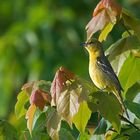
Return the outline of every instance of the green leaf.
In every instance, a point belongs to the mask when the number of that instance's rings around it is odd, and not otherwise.
[[[139,140],[140,138],[140,132],[137,131],[133,133],[132,134],[129,139],[130,140]]]
[[[41,80],[39,81],[38,81],[34,84],[36,84],[36,88],[37,87],[41,90],[47,93],[50,91],[51,83],[50,81]]]
[[[112,123],[113,126],[119,133],[120,129],[120,123],[119,114],[123,113],[122,112],[122,109],[120,104],[115,95],[113,94],[109,94],[101,92],[97,92],[93,93],[90,97],[90,101],[88,103],[89,108],[94,112],[99,111],[103,117],[111,123]]]
[[[140,44],[136,37],[134,36],[130,36],[120,39],[109,47],[106,51],[106,55],[109,55],[109,59],[111,60],[115,58],[117,56],[127,51],[133,50],[134,49],[138,49],[140,48]]]
[[[136,103],[131,101],[125,100],[126,105],[131,112],[135,114],[139,119],[140,117],[140,104]]]
[[[140,45],[136,37],[134,36],[129,36],[124,38],[123,38],[119,40],[115,43],[110,46],[106,51],[106,55],[108,55],[108,59],[110,60],[112,65],[114,68],[116,73],[118,74],[123,64],[129,55],[131,51],[135,49],[139,49],[140,47]]]
[[[58,133],[60,129],[61,122],[61,118],[55,108],[51,107],[49,107],[47,111],[47,116],[46,121],[47,119],[47,125],[46,123],[47,127],[47,131],[49,135],[52,139],[58,140],[59,138]]]
[[[75,140],[71,133],[67,130],[63,128],[62,128],[59,133],[59,140]]]
[[[129,14],[131,13],[129,12],[124,9],[123,8],[122,17],[124,21],[124,23],[127,27],[128,26],[132,29],[133,29],[138,39],[140,40],[140,20],[136,19],[133,15]]]
[[[99,39],[100,43],[101,42],[105,40],[106,40],[106,39],[108,35],[111,31],[113,29],[114,25],[113,23],[108,23],[105,27],[100,34]]]
[[[18,118],[23,117],[21,116],[25,115],[26,111],[27,111],[24,107],[24,106],[27,102],[29,99],[29,98],[26,92],[25,91],[21,91],[18,95],[17,100],[18,98],[18,100],[15,106],[15,113],[17,117]]]
[[[41,113],[41,111],[33,104],[31,104],[26,114],[27,124],[27,128],[28,128],[31,135],[32,135],[32,132],[36,123],[36,122],[38,119]]]
[[[136,57],[134,57],[130,55],[122,67],[122,68],[119,74],[119,77],[121,81],[121,83],[125,93],[126,93],[129,88],[138,81],[140,80],[140,70],[139,72],[140,68],[140,58]]]
[[[39,131],[38,133],[36,130],[35,134],[34,132],[32,136],[29,135],[31,134],[27,131],[23,131],[21,136],[20,136],[19,140],[51,140],[51,138],[45,133]]]
[[[95,130],[94,129],[94,134],[101,135],[101,134],[105,134],[107,128],[107,124],[105,119],[103,118],[102,118],[99,123]]]
[[[87,104],[84,100],[80,105],[79,109],[76,115],[75,116],[74,115],[73,122],[78,130],[82,133],[84,133],[86,125],[87,125],[89,118],[90,120],[91,113],[90,109],[89,109]]]
[[[90,136],[88,132],[83,132],[85,133],[80,133],[77,139],[78,140],[89,140],[90,138]]]
[[[138,82],[136,83],[132,86],[130,87],[126,93],[126,94],[125,98],[130,101],[132,101],[137,95],[140,91],[140,84]]]

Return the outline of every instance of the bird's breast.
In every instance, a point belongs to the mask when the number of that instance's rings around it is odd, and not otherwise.
[[[100,89],[105,89],[106,87],[104,79],[106,77],[104,77],[102,72],[98,67],[96,64],[97,63],[90,63],[89,66],[89,74],[92,80],[95,85],[96,86]]]

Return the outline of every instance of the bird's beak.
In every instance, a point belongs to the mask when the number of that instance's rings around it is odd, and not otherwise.
[[[80,47],[81,46],[84,47],[87,47],[87,43],[81,43]]]

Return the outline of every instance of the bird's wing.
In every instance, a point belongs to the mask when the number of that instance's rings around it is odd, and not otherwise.
[[[98,57],[97,60],[97,64],[101,69],[101,70],[107,74],[112,78],[114,79],[114,81],[117,85],[120,90],[123,90],[117,76],[116,75],[111,65],[106,57],[106,56],[103,55],[102,57]]]

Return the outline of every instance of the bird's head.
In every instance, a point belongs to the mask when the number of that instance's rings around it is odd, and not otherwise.
[[[97,56],[102,54],[103,52],[102,46],[100,42],[96,39],[91,39],[93,40],[89,40],[89,41],[84,43],[83,45],[89,53],[90,55],[93,54],[91,55],[96,55]]]

